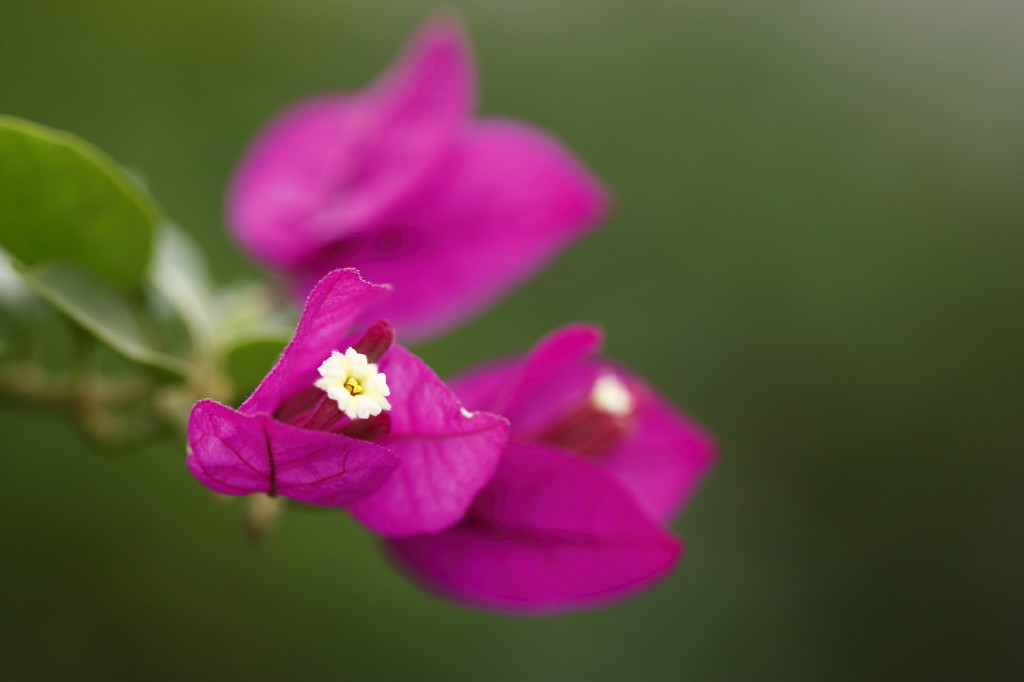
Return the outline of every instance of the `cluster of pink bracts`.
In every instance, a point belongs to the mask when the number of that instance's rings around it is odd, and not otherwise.
[[[206,399],[196,405],[190,418],[188,468],[207,487],[232,496],[263,492],[317,505],[345,508],[384,539],[392,557],[426,585],[465,604],[516,612],[547,613],[600,605],[642,589],[667,574],[681,554],[681,542],[666,529],[712,462],[713,445],[708,436],[629,371],[594,356],[601,341],[597,328],[572,325],[550,334],[523,357],[486,365],[446,383],[393,339],[433,336],[480,310],[590,228],[604,214],[604,192],[588,171],[552,138],[519,122],[474,119],[473,63],[458,25],[448,18],[429,23],[394,68],[365,92],[316,98],[287,111],[261,135],[241,165],[231,191],[229,214],[237,238],[256,258],[284,276],[308,299],[293,339],[262,383],[237,410]],[[356,414],[332,399],[321,385],[329,357],[348,352],[362,363],[360,371],[383,374],[389,391],[374,414]],[[355,399],[364,388],[351,377],[343,385]]]

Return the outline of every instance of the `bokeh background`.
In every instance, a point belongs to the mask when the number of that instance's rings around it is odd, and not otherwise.
[[[182,443],[164,442],[114,457],[87,447],[62,417],[18,411],[0,412],[0,679],[205,679],[674,680],[1012,679],[1024,664],[1024,280],[1024,6],[1017,0],[517,0],[450,0],[467,24],[481,63],[483,112],[526,119],[557,133],[611,186],[617,208],[604,227],[482,318],[419,350],[442,374],[524,348],[566,320],[594,320],[606,326],[608,354],[635,367],[718,436],[720,463],[676,526],[690,548],[678,571],[657,589],[612,609],[545,619],[506,618],[453,606],[408,584],[380,555],[371,536],[340,513],[294,512],[262,546],[248,545],[240,531],[240,507],[216,505],[184,469]],[[363,86],[384,67],[433,5],[426,1],[117,0],[0,2],[0,110],[80,134],[143,175],[168,212],[211,252],[217,278],[227,283],[261,276],[231,244],[222,226],[224,183],[249,138],[276,110],[310,93]]]

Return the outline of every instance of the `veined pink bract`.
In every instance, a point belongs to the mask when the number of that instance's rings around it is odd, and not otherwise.
[[[422,339],[439,333],[474,314],[538,269],[569,243],[583,235],[604,215],[606,200],[599,182],[553,138],[528,125],[508,120],[474,119],[475,93],[473,60],[458,24],[450,18],[429,21],[395,65],[378,81],[363,91],[322,96],[297,104],[274,120],[252,145],[233,179],[228,206],[229,221],[236,237],[255,258],[288,277],[299,292],[306,292],[327,270],[354,265],[369,279],[395,285],[394,295],[374,306],[369,315],[391,319],[406,338]]]
[[[188,427],[190,450],[186,462],[194,476],[214,491],[235,495],[263,492],[318,505],[351,508],[363,523],[382,535],[395,536],[442,531],[461,519],[474,496],[489,481],[507,437],[507,421],[493,414],[466,411],[459,399],[424,363],[399,345],[392,345],[393,329],[385,322],[376,323],[363,335],[352,335],[349,329],[366,308],[390,293],[389,287],[369,284],[354,269],[333,270],[316,285],[308,299],[294,337],[273,369],[237,411],[210,400],[200,401],[193,410]],[[345,412],[319,386],[318,371],[329,357],[348,349],[362,357],[362,377],[379,371],[389,387],[374,417],[359,418],[355,408]],[[368,390],[353,374],[352,396]]]
[[[511,438],[492,481],[480,493],[461,522],[444,533],[402,538],[388,543],[394,556],[411,574],[447,596],[475,606],[525,613],[549,613],[601,605],[650,586],[672,569],[683,548],[665,525],[686,501],[713,461],[712,439],[636,377],[609,362],[589,357],[601,343],[598,329],[577,324],[550,335],[522,359],[503,362],[473,372],[450,383],[469,406],[490,409],[511,419]]]

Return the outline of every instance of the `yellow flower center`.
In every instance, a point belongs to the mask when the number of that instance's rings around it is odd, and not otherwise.
[[[354,377],[349,377],[344,383],[343,385],[348,391],[350,395],[355,396],[363,393],[363,388],[358,379]]]

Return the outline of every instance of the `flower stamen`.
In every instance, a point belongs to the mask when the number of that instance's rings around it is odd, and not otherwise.
[[[386,375],[378,371],[377,365],[368,361],[367,356],[350,347],[343,353],[332,351],[331,356],[324,361],[317,370],[322,377],[315,382],[315,386],[326,392],[328,397],[337,402],[338,409],[351,419],[368,419],[392,408],[387,398],[391,394],[386,382]]]
[[[633,396],[627,386],[614,374],[607,373],[601,375],[593,385],[590,398],[595,408],[610,415],[625,417],[631,415],[635,408]]]

